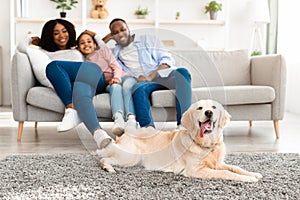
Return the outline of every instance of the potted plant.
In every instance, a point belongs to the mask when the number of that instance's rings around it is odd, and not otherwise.
[[[177,11],[175,17],[175,18],[177,21],[180,17],[180,11]]]
[[[205,7],[205,13],[208,13],[209,11],[210,17],[211,20],[216,20],[217,18],[217,12],[222,10],[222,4],[217,2],[218,1],[210,1]]]
[[[71,10],[73,6],[74,7],[77,7],[74,5],[78,3],[78,1],[74,0],[49,0],[56,3],[57,3],[56,9],[61,9],[60,15],[62,19],[63,18],[66,17],[66,12],[64,11],[68,10]]]
[[[150,14],[149,13],[149,12],[148,8],[146,8],[142,9],[139,5],[137,10],[136,10],[134,14],[136,15],[138,19],[145,19],[146,15]]]
[[[262,52],[259,50],[254,50],[253,52],[252,50],[251,56],[255,56],[262,55]]]

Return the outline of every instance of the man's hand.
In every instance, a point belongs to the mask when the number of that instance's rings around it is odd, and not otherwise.
[[[112,37],[111,33],[108,34],[101,39],[106,43],[110,40],[113,39],[113,35]]]
[[[144,75],[140,75],[137,80],[137,82],[149,82],[153,80],[149,77]]]
[[[120,82],[119,78],[112,78],[109,82],[108,84],[110,85],[115,84],[120,84]]]

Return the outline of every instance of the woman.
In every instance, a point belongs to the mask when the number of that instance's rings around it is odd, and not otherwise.
[[[43,74],[38,77],[43,77],[38,80],[46,80],[49,82],[46,77],[45,70],[47,65],[51,60],[52,52],[57,52],[57,51],[74,49],[73,55],[69,54],[66,58],[66,54],[62,57],[63,54],[55,54],[55,60],[68,59],[69,56],[71,61],[76,57],[79,61],[78,56],[74,56],[74,55],[79,52],[75,49],[76,45],[76,33],[74,25],[70,22],[66,20],[62,19],[54,19],[46,22],[42,30],[41,38],[35,37],[29,37],[23,42],[18,45],[18,50],[28,54],[30,58],[35,60],[31,60],[33,65],[36,63],[37,66],[33,66],[34,69],[39,69]],[[58,130],[63,130],[68,124],[73,123],[81,123],[75,109],[74,111],[72,101],[64,104],[66,108],[62,123],[57,126]],[[36,55],[30,55],[29,47],[28,49],[30,43],[41,47],[39,53],[46,54],[46,57],[50,57],[46,63],[42,63],[42,67],[40,62],[36,61],[37,57]],[[52,84],[45,82],[47,87]]]

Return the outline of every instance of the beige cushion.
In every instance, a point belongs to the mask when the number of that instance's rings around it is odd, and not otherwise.
[[[174,58],[177,66],[182,66],[188,68],[192,76],[192,87],[206,87],[238,85],[250,85],[250,61],[247,50],[226,51],[215,51],[193,50],[178,50],[171,52]]]
[[[197,88],[193,88],[192,91],[193,99],[193,103],[201,99],[213,99],[219,102],[224,105],[235,105],[252,104],[267,103],[271,103],[275,98],[275,92],[273,88],[268,86],[257,86],[246,85],[242,86],[234,86],[216,87],[206,88],[208,87]],[[156,91],[152,93],[151,97],[152,105],[156,107],[175,107],[175,101],[174,90],[162,90],[160,91]]]

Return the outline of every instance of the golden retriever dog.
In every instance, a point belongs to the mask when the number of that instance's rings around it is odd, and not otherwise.
[[[261,174],[247,171],[237,166],[229,165],[224,162],[225,152],[225,145],[223,141],[223,130],[230,120],[230,115],[218,102],[211,100],[201,100],[191,105],[182,117],[182,124],[186,130],[161,131],[150,128],[141,128],[132,133],[126,132],[106,147],[96,151],[101,158],[100,162],[102,169],[111,172],[115,172],[113,165],[124,166],[129,166],[142,165],[148,170],[157,170],[167,172],[171,172],[189,177],[209,179],[222,179],[240,181],[255,182],[262,178]]]

